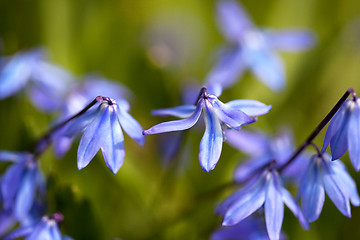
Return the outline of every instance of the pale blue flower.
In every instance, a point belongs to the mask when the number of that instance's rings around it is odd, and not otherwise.
[[[77,157],[77,165],[79,169],[86,167],[99,150],[101,148],[107,166],[115,175],[123,163],[125,154],[124,143],[124,137],[122,131],[123,130],[140,145],[144,145],[145,139],[142,133],[142,128],[138,122],[127,112],[128,108],[128,104],[123,105],[119,104],[114,100],[106,97],[97,97],[98,103],[83,114],[71,121],[67,127],[65,134],[72,136],[80,131],[84,130],[84,133],[80,141]]]
[[[214,93],[220,94],[223,88],[227,88],[234,84],[234,83],[246,69],[250,69],[257,77],[261,81],[273,90],[281,90],[285,84],[285,76],[282,62],[276,51],[278,50],[291,51],[303,50],[313,45],[314,41],[314,37],[309,31],[293,30],[280,31],[264,30],[258,29],[247,15],[241,5],[237,2],[233,0],[222,0],[218,2],[217,11],[220,28],[226,39],[230,42],[231,47],[223,52],[218,62],[207,77],[207,87],[212,89]]]
[[[355,99],[350,99],[343,103],[341,107],[331,120],[327,129],[322,150],[323,154],[325,151],[330,142],[330,147],[333,160],[338,159],[344,155],[348,149],[350,159],[356,171],[360,171],[360,97]]]
[[[351,217],[350,202],[355,206],[360,206],[360,201],[355,182],[348,173],[344,164],[340,161],[331,161],[331,156],[326,153],[321,156],[315,155],[311,160],[303,177],[302,178],[298,194],[301,198],[303,211],[310,223],[317,220],[322,210],[325,199],[325,191],[329,197],[342,214],[348,217]]]
[[[258,178],[251,181],[242,189],[229,197],[218,207],[218,213],[224,214],[223,226],[232,226],[242,221],[263,206],[264,210],[266,226],[269,238],[272,239],[279,239],[283,220],[284,210],[284,204],[288,207],[299,220],[303,227],[307,229],[309,226],[301,210],[289,192],[284,188],[280,177],[278,173],[275,169],[270,168],[265,170]]]
[[[57,110],[61,105],[64,100],[67,91],[73,79],[73,76],[62,68],[47,61],[44,52],[38,49],[34,49],[29,51],[16,54],[13,57],[5,58],[0,70],[0,99],[4,99],[13,95],[27,86],[29,91],[31,100],[35,106],[44,111],[50,111]]]
[[[199,159],[201,167],[208,172],[214,169],[220,157],[223,140],[223,133],[221,125],[221,122],[234,129],[239,130],[245,125],[255,122],[256,120],[250,117],[266,114],[272,107],[254,100],[235,100],[224,104],[214,95],[207,93],[205,87],[201,91],[198,101],[196,105],[184,105],[172,108],[156,110],[152,114],[159,115],[170,115],[186,119],[171,121],[158,124],[143,132],[144,136],[145,135],[184,130],[191,128],[198,120],[203,112],[205,123],[205,132],[200,144],[200,148]]]

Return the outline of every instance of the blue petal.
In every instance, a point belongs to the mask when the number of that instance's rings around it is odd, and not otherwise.
[[[258,101],[254,100],[240,99],[242,100],[234,100],[226,103],[226,105],[232,108],[237,109],[242,111],[249,116],[251,116],[251,117],[263,115],[269,112],[272,107],[271,105],[267,105]]]
[[[178,106],[173,108],[159,109],[151,111],[152,115],[168,116],[167,115],[178,117],[181,118],[185,118],[190,117],[193,112],[195,111],[196,107],[195,105],[181,105],[183,106]]]
[[[280,50],[289,51],[298,51],[306,49],[314,45],[315,41],[315,37],[313,33],[309,31],[294,30],[289,30],[277,31],[273,31],[269,30],[265,31],[264,34],[268,42],[271,46],[272,47]]]
[[[282,197],[280,193],[275,185],[275,177],[271,172],[271,178],[268,180],[269,182],[267,186],[266,196],[264,208],[265,208],[265,218],[267,230],[270,239],[279,239],[280,237],[280,233],[283,220],[284,210],[284,205],[282,199]]]
[[[243,58],[242,50],[239,48],[235,49],[231,49],[221,54],[218,62],[215,66],[211,71],[207,77],[207,82],[205,86],[210,88],[208,93],[213,93],[217,95],[221,93],[223,88],[227,88],[233,85],[234,83],[240,76],[247,66]]]
[[[314,157],[309,164],[306,172],[304,176],[301,181],[301,184],[299,189],[299,193],[302,199],[302,206],[305,215],[310,222],[314,222],[318,218],[320,214],[324,203],[325,197],[324,187],[323,187],[319,169],[318,168],[317,163],[318,159]]]
[[[249,65],[254,74],[258,77],[260,81],[261,81],[271,89],[275,91],[278,91],[284,88],[285,82],[285,76],[284,72],[283,65],[279,57],[275,53],[268,49],[260,49],[258,50],[250,50],[246,53],[244,57],[249,59]]]
[[[343,120],[336,133],[333,137],[330,142],[330,145],[332,157],[333,160],[339,159],[340,157],[344,155],[348,147],[348,125],[351,114],[351,113],[347,108],[348,108],[347,106],[345,111],[345,112],[343,116]]]
[[[215,113],[218,118],[223,122],[233,128],[237,130],[241,129],[242,125],[246,124],[250,124],[256,121],[250,117],[240,110],[235,109],[228,106],[220,101],[214,96],[213,97],[209,97]]]
[[[118,170],[119,170],[123,163],[125,154],[124,145],[124,137],[118,121],[117,115],[114,110],[110,112],[110,120],[109,118],[110,123],[109,124],[111,128],[109,133],[108,134],[105,138],[101,148],[106,163],[109,169],[115,174],[116,174]]]
[[[3,205],[4,209],[7,209],[12,208],[17,193],[19,189],[24,171],[24,164],[22,163],[11,165],[5,173],[2,179],[1,184],[1,191],[3,199]]]
[[[128,135],[133,139],[140,145],[142,145],[145,143],[145,139],[142,133],[144,131],[143,130],[139,123],[128,113],[119,107],[118,106],[117,111],[118,121],[120,122],[121,126]]]
[[[253,24],[239,3],[231,0],[223,0],[218,2],[218,8],[217,6],[219,22],[221,29],[226,37],[230,40],[236,42],[247,30],[251,29]]]
[[[0,213],[0,236],[3,236],[5,232],[6,232],[13,227],[16,223],[16,222],[13,216],[12,217],[12,212],[11,210],[7,210],[3,209]]]
[[[223,140],[223,135],[221,126],[219,121],[211,105],[208,101],[205,101],[204,113],[204,117],[205,123],[206,128],[200,144],[200,148],[199,159],[201,167],[207,172],[214,169],[220,157],[221,153],[222,146]]]
[[[26,226],[18,228],[10,233],[4,237],[4,240],[10,240],[15,239],[26,236],[33,232],[34,230],[34,226],[32,225],[30,226]]]
[[[0,162],[5,161],[19,162],[24,160],[27,159],[31,158],[33,156],[29,153],[25,152],[18,152],[4,151],[0,151]]]
[[[264,155],[264,156],[257,157],[250,159],[244,163],[240,164],[236,169],[234,173],[234,179],[235,181],[240,183],[257,176],[257,173],[268,164],[273,160],[272,156],[268,155]]]
[[[22,179],[21,184],[18,191],[15,203],[14,214],[16,218],[20,221],[24,221],[27,219],[34,201],[35,196],[36,184],[37,167],[33,166],[32,168],[27,170],[24,175]]]
[[[354,167],[356,171],[360,171],[360,99],[357,99],[353,104],[351,115],[349,119],[349,123],[347,136],[348,138],[348,148],[349,156]]]
[[[50,227],[47,219],[43,219],[46,217],[43,217],[43,218],[35,227],[31,234],[27,236],[26,240],[39,240],[41,239],[52,240],[51,236],[49,234],[49,229]]]
[[[201,110],[203,106],[205,100],[201,100],[197,105],[196,109],[190,117],[185,119],[166,122],[158,124],[154,126],[147,130],[144,130],[143,133],[144,135],[155,134],[159,133],[176,131],[189,129],[190,128],[197,122],[201,114]]]
[[[79,170],[87,166],[92,159],[103,145],[104,141],[111,132],[110,117],[110,113],[109,106],[105,106],[105,108],[101,110],[103,112],[97,116],[90,124],[86,129],[80,141],[77,156],[77,164]]]
[[[62,237],[57,224],[55,223],[49,223],[50,225],[49,231],[49,235],[51,240],[62,240]]]

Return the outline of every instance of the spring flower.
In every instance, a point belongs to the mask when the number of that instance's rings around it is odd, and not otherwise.
[[[58,66],[48,62],[45,57],[44,52],[38,49],[28,51],[16,54],[7,60],[0,69],[0,100],[11,96],[27,86],[29,87],[30,97],[35,106],[44,111],[50,111],[57,110],[61,105],[73,78],[68,72]]]
[[[142,134],[142,128],[138,122],[127,112],[128,108],[128,104],[124,106],[117,104],[115,100],[105,97],[100,97],[100,96],[95,99],[99,102],[83,114],[71,121],[67,127],[65,134],[72,136],[78,132],[84,130],[84,133],[80,141],[77,156],[77,165],[79,170],[86,167],[99,150],[101,148],[107,166],[115,175],[123,163],[125,154],[124,143],[124,137],[121,128],[140,145],[144,144],[145,140]]]
[[[255,211],[264,206],[265,221],[268,235],[270,239],[279,239],[282,225],[284,210],[284,204],[288,207],[299,220],[303,227],[307,229],[309,226],[301,210],[289,192],[284,188],[280,177],[277,171],[271,167],[265,170],[259,178],[251,180],[244,188],[227,198],[218,208],[218,213],[224,214],[223,226],[231,226],[240,222],[255,212]]]
[[[205,132],[200,144],[200,148],[199,159],[201,167],[207,172],[214,169],[220,157],[223,139],[223,134],[220,120],[221,121],[233,129],[240,130],[242,126],[257,121],[249,116],[257,116],[267,113],[271,107],[257,101],[251,100],[237,100],[229,102],[225,104],[218,100],[216,96],[207,93],[206,88],[202,88],[196,105],[184,105],[172,108],[156,110],[152,114],[159,115],[170,115],[183,118],[185,119],[161,123],[152,127],[148,130],[144,130],[143,134],[145,135],[184,130],[191,128],[198,120],[203,111],[205,123]]]
[[[35,199],[45,195],[45,183],[42,175],[38,167],[37,161],[32,154],[24,152],[16,152],[0,151],[0,162],[5,161],[12,161],[13,163],[7,170],[2,177],[1,184],[1,192],[3,204],[3,212],[11,211],[14,218],[24,224],[32,222],[34,213],[32,212],[36,203]]]
[[[342,214],[348,217],[351,217],[350,202],[355,206],[360,206],[360,200],[354,180],[350,176],[347,172],[345,165],[340,161],[331,161],[331,156],[326,153],[321,156],[315,155],[310,162],[304,175],[301,181],[298,194],[301,198],[303,211],[310,223],[317,220],[322,210],[325,198],[325,191],[329,197]]]
[[[231,0],[220,0],[217,9],[219,24],[222,31],[225,37],[230,43],[232,47],[223,52],[218,62],[208,76],[206,86],[213,89],[214,92],[220,93],[223,89],[231,86],[248,67],[257,77],[261,81],[273,90],[281,90],[285,83],[285,78],[283,64],[275,50],[294,51],[301,50],[310,47],[314,42],[314,36],[309,32],[297,30],[281,31],[261,30],[256,27],[238,2]]]
[[[350,159],[356,171],[360,171],[360,103],[360,98],[350,99],[343,103],[341,107],[331,120],[325,135],[324,144],[323,143],[322,154],[326,151],[327,146],[330,144],[331,153],[334,160],[338,159],[345,154],[346,150],[348,150]]]

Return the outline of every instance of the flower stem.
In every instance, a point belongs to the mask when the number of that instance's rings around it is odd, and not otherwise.
[[[351,88],[347,89],[347,90],[336,104],[320,123],[310,135],[299,147],[289,160],[279,168],[279,172],[283,171],[287,166],[291,164],[294,160],[307,146],[311,144],[313,140],[326,125],[328,123],[348,97],[351,93],[354,98],[355,91]]]

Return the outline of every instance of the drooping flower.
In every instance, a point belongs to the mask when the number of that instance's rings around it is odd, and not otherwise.
[[[235,131],[231,129],[226,129],[225,134],[226,142],[237,149],[249,155],[250,158],[238,166],[235,171],[234,176],[235,181],[239,182],[243,182],[261,173],[263,168],[268,165],[271,161],[276,160],[276,166],[279,167],[286,163],[295,152],[295,148],[293,144],[293,135],[288,131],[282,131],[274,136],[270,136],[262,132],[250,132],[245,130],[241,131]],[[297,180],[306,167],[307,163],[310,158],[308,154],[304,153],[299,156],[296,159],[291,165],[284,170],[283,176],[286,177]]]
[[[356,171],[360,171],[360,98],[346,100],[338,111],[333,117],[330,122],[327,130],[325,136],[322,152],[323,154],[325,151],[330,142],[330,147],[333,160],[338,159],[344,155],[348,149],[350,159]]]
[[[351,217],[350,202],[355,206],[360,206],[360,201],[355,182],[347,172],[345,165],[340,161],[331,161],[331,155],[325,153],[320,156],[316,155],[312,158],[308,165],[307,169],[301,181],[298,194],[301,198],[303,211],[310,223],[317,220],[322,210],[325,199],[325,191],[329,197],[342,214],[348,217]]]
[[[20,237],[25,237],[26,240],[70,240],[71,238],[67,236],[62,236],[59,229],[58,224],[60,222],[63,220],[63,215],[56,213],[50,216],[45,216],[39,221],[34,224],[29,225],[18,228],[12,232],[5,236],[5,240],[9,240],[16,239]]]
[[[219,23],[222,32],[231,45],[230,49],[224,51],[218,62],[207,77],[207,82],[206,86],[214,89],[214,92],[220,93],[223,89],[231,86],[248,67],[257,77],[261,81],[273,90],[278,90],[282,89],[285,83],[285,78],[282,61],[276,52],[277,50],[292,51],[303,50],[313,45],[314,41],[314,37],[309,31],[293,30],[282,31],[262,30],[258,29],[248,16],[242,7],[238,2],[231,0],[222,0],[218,2],[217,10]]]
[[[86,167],[99,150],[101,148],[107,166],[115,175],[123,163],[125,154],[124,143],[124,137],[122,131],[122,129],[140,145],[144,145],[145,139],[142,133],[142,128],[138,122],[127,112],[128,108],[128,104],[123,105],[117,104],[115,100],[105,97],[99,97],[96,98],[98,102],[91,108],[81,115],[70,122],[66,129],[66,134],[72,136],[80,131],[84,130],[84,133],[80,141],[77,157],[77,165],[79,169]]]
[[[64,100],[67,91],[73,79],[73,76],[62,68],[47,61],[43,50],[35,49],[25,52],[16,54],[8,59],[4,59],[5,62],[0,69],[0,99],[4,99],[13,95],[22,89],[26,86],[29,87],[30,98],[35,106],[44,111],[50,111],[57,110],[61,105]]]
[[[33,212],[37,199],[44,198],[45,192],[45,182],[39,169],[37,161],[32,154],[25,152],[18,152],[0,151],[0,162],[6,161],[10,161],[14,163],[7,170],[2,177],[1,184],[1,191],[3,206],[3,212],[14,218],[15,220],[19,221],[23,224],[31,223],[34,219],[34,215],[38,214]]]
[[[225,214],[223,222],[223,226],[230,226],[236,224],[244,219],[263,206],[265,211],[265,218],[268,234],[271,239],[279,239],[283,217],[284,205],[283,207],[284,202],[299,220],[303,227],[308,228],[308,225],[300,209],[291,195],[283,186],[279,175],[275,169],[266,169],[258,179],[250,181],[249,184],[242,189],[231,196],[222,203],[218,209],[219,213]]]
[[[200,148],[199,159],[201,167],[208,172],[213,169],[214,169],[220,157],[223,140],[223,134],[221,124],[221,122],[234,129],[240,130],[242,126],[255,122],[256,120],[250,117],[266,114],[272,107],[254,100],[235,100],[224,104],[214,95],[206,93],[206,88],[202,88],[198,101],[196,105],[184,105],[172,108],[155,110],[152,114],[159,115],[170,115],[186,119],[171,121],[158,124],[143,132],[144,135],[155,134],[189,129],[197,122],[203,111],[205,123],[205,132],[200,144]]]
[[[289,192],[284,188],[280,177],[277,171],[271,167],[262,172],[264,173],[256,179],[251,180],[245,187],[228,198],[219,206],[218,211],[219,214],[224,214],[223,226],[232,226],[242,221],[263,206],[264,210],[267,232],[270,239],[279,239],[282,225],[284,210],[284,204],[289,208],[298,219],[304,228],[308,229],[308,224],[301,210]]]

